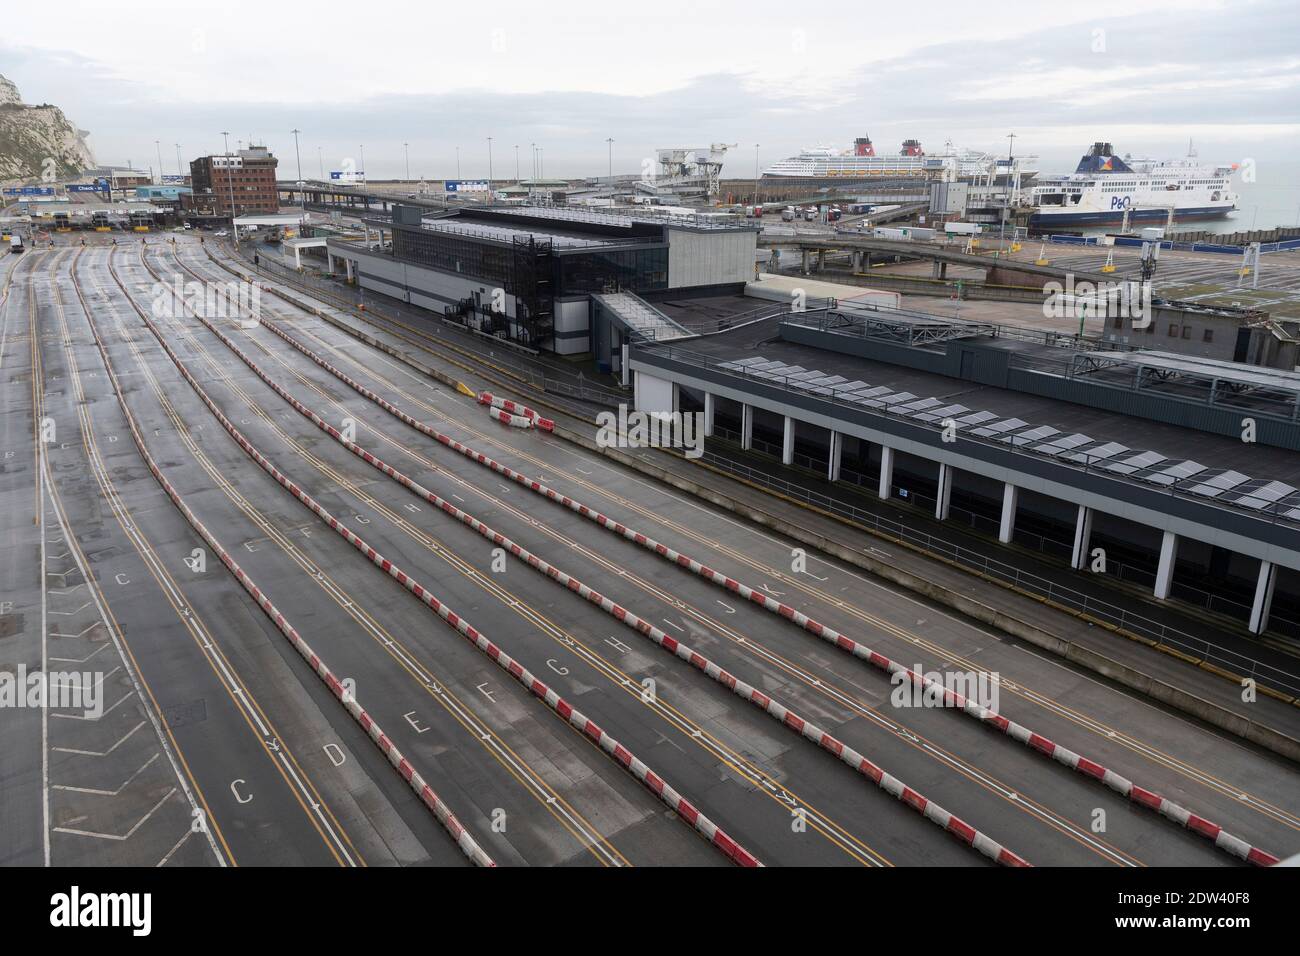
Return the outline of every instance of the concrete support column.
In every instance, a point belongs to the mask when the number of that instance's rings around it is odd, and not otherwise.
[[[742,404],[741,427],[741,448],[744,450],[750,450],[752,446],[753,420],[753,407],[747,404]]]
[[[1080,504],[1077,514],[1075,534],[1072,553],[1071,566],[1076,570],[1082,570],[1087,564],[1093,517],[1092,509]]]
[[[706,438],[712,437],[714,432],[715,404],[715,398],[713,393],[705,392],[704,397],[703,428],[703,436]]]
[[[801,252],[802,257],[801,268],[801,272],[806,275],[810,273],[810,250],[804,248]]]
[[[302,269],[301,256],[301,249],[296,246],[294,250],[295,264],[296,269],[300,270]]]
[[[939,521],[948,519],[954,468],[946,463],[941,463],[940,466],[936,499],[935,516]]]
[[[782,459],[782,463],[787,466],[793,464],[795,429],[795,420],[789,416],[785,416],[784,421]]]
[[[1249,628],[1252,634],[1261,634],[1266,630],[1268,625],[1277,573],[1276,565],[1268,561],[1261,561],[1261,564],[1250,617]]]
[[[830,442],[829,446],[827,480],[831,482],[839,481],[840,476],[843,440],[843,436],[833,429],[830,433]]]
[[[820,272],[824,271],[826,251],[825,249],[819,249],[817,253],[817,271]]]
[[[327,260],[328,270],[332,275],[335,271],[335,261],[333,255],[327,250]]]
[[[854,251],[852,254],[852,270],[854,273],[858,273],[862,272],[862,261],[863,255],[861,251]]]
[[[894,449],[881,445],[881,457],[878,494],[881,499],[889,499],[892,495],[892,480],[894,465]]]
[[[1016,514],[1018,502],[1018,487],[1007,481],[1004,485],[1004,489],[999,534],[999,541],[1004,544],[1011,543],[1014,533]]]
[[[1154,595],[1157,599],[1164,600],[1168,598],[1170,594],[1176,557],[1178,540],[1177,535],[1170,531],[1165,531],[1162,540],[1154,590]]]

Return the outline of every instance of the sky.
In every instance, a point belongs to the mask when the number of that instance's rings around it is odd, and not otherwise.
[[[487,176],[490,150],[495,177],[514,177],[517,144],[521,175],[532,173],[532,144],[540,145],[547,176],[605,174],[612,140],[614,172],[639,172],[658,148],[732,144],[723,177],[739,177],[815,143],[845,147],[864,133],[885,153],[912,136],[934,151],[946,141],[1003,153],[1013,132],[1016,154],[1035,154],[1045,172],[1068,172],[1093,140],[1111,141],[1121,155],[1184,156],[1190,139],[1205,160],[1255,163],[1262,178],[1300,157],[1300,0],[1100,0],[993,5],[964,2],[801,4],[787,0],[678,4],[575,0],[443,4],[317,0],[309,5],[230,0],[219,4],[142,0],[107,18],[102,4],[65,0],[54,18],[39,4],[10,4],[0,28],[0,72],[16,83],[28,103],[54,103],[84,130],[99,162],[154,167],[176,172],[178,143],[183,161],[222,149],[225,129],[232,145],[251,140],[272,147],[288,176],[297,172],[292,129],[299,128],[302,174],[313,177],[351,163],[373,179],[405,176],[436,178]]]

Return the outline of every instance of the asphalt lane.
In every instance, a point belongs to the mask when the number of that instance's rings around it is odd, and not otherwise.
[[[1124,760],[1134,765],[1133,777],[1227,826],[1229,830],[1266,845],[1295,845],[1294,777],[1276,761],[1261,756],[1128,696],[1074,673],[1056,663],[1029,655],[1023,650],[904,597],[899,609],[912,629],[924,626],[926,639],[934,640],[933,625],[943,628],[939,643],[965,639],[964,658],[1000,652],[1010,667],[999,667],[1001,674],[1035,672],[1035,689],[1021,698],[1039,712],[1037,716],[1017,715],[1036,729],[1065,742],[1085,730],[1091,738],[1086,752],[1124,772]],[[1038,765],[1027,769],[1013,765],[1007,768],[1012,779],[1058,777],[1057,786],[1083,792],[1074,809],[1108,809],[1110,818],[1132,819],[1131,846],[1161,862],[1196,862],[1209,847],[1201,840],[1123,803],[1107,803],[1110,793],[1085,781],[1069,779],[1074,773],[1024,752],[1024,756]],[[498,450],[487,449],[502,460],[527,472],[539,465],[561,464],[578,473],[599,474],[601,488],[626,488],[628,493],[647,499],[647,509],[655,514],[676,512],[689,519],[691,528],[698,527],[703,508],[679,500],[639,479],[630,479],[591,456],[566,448],[547,459],[547,451],[533,446],[557,445],[552,440],[530,433],[499,430],[510,446],[528,445],[528,460],[509,460]],[[370,369],[397,364],[337,332],[314,319],[301,318],[293,321],[300,326],[312,325],[321,338],[333,338],[343,356],[365,356],[359,364]],[[971,724],[968,729],[955,714],[919,714],[921,720],[944,718],[960,727],[935,728],[944,734],[974,734],[985,739],[968,742],[982,748],[979,759],[990,760],[989,751],[1017,747],[1006,740],[989,740],[987,732]],[[904,631],[904,636],[873,634],[868,638],[874,648],[888,636],[902,645],[880,649],[910,664],[916,654],[915,635]],[[603,505],[588,487],[565,488],[563,479],[548,474],[549,483],[613,514],[619,514],[613,505]],[[428,396],[422,389],[418,396],[427,405],[459,405],[462,418],[471,413],[464,401],[440,391]],[[726,570],[727,555],[710,556],[698,541],[681,543],[684,549],[713,566]],[[1238,770],[1250,783],[1250,793],[1221,776],[1225,766]],[[799,604],[800,609],[833,624],[838,607],[817,608]],[[1089,711],[1060,704],[1061,700],[1085,703],[1088,698],[1108,698],[1102,707],[1092,703]],[[672,533],[663,533],[639,519],[628,520],[673,545]],[[841,593],[856,589],[861,576],[849,574],[850,582],[841,585]],[[457,435],[472,444],[483,444],[474,433]],[[443,450],[448,468],[455,470],[454,453]],[[485,486],[497,478],[483,471],[478,478]],[[1155,743],[1149,730],[1153,721],[1161,726]],[[736,523],[728,518],[719,522],[733,532]],[[884,589],[872,584],[871,597],[879,597]],[[763,543],[769,553],[777,542],[769,538]],[[1180,749],[1186,757],[1170,755],[1166,749]],[[872,611],[880,613],[879,601],[871,601]],[[496,524],[487,512],[475,514]],[[1130,722],[1127,727],[1115,718],[1118,714]],[[435,457],[441,446],[429,442]],[[548,505],[548,517],[561,509]],[[366,381],[383,394],[382,385]],[[412,441],[422,438],[408,429]],[[1051,687],[1053,692],[1043,693],[1039,686]],[[510,489],[514,494],[527,494],[523,489]],[[1102,715],[1120,730],[1098,718]],[[1206,758],[1207,751],[1215,754],[1213,761]],[[603,540],[617,543],[613,535]],[[405,400],[391,395],[400,405]]]
[[[49,375],[67,383],[68,420],[60,432],[80,437],[58,451],[72,460],[52,461],[71,528],[84,547],[87,562],[148,692],[155,718],[160,718],[204,803],[205,822],[218,836],[227,862],[296,865],[344,864],[364,861],[296,758],[293,745],[278,729],[299,722],[287,712],[293,696],[274,686],[276,673],[232,664],[224,649],[244,635],[256,634],[265,626],[261,614],[228,589],[205,589],[201,581],[187,580],[186,560],[201,543],[146,469],[132,441],[69,276],[61,291],[65,365]],[[242,753],[228,744],[238,739],[248,746]]]
[[[429,775],[453,788],[442,794],[456,808],[452,793],[463,793],[462,806],[476,806],[484,825],[474,830],[487,834],[494,811],[505,810],[507,818],[526,821],[492,837],[507,845],[519,841],[513,857],[541,863],[602,860],[589,845],[617,832],[616,842],[633,862],[721,862],[721,857],[679,823],[667,818],[662,805],[582,738],[552,715],[542,714],[525,690],[502,676],[491,662],[443,627],[424,608],[315,519],[238,449],[156,346],[148,357],[182,419],[190,423],[219,472],[247,499],[257,503],[316,565],[339,582],[348,595],[360,595],[372,617],[381,621],[378,641],[399,640],[415,674],[402,673],[388,657],[370,663],[356,653],[356,628],[339,630],[320,613],[320,592],[297,585],[267,591],[284,594],[285,610],[300,598],[302,616],[312,624],[312,643],[327,661],[340,656],[346,665],[331,664],[340,673],[357,674],[357,695],[363,701],[375,693],[378,708],[395,707],[393,719],[379,718],[391,735],[410,734],[417,743],[402,748],[419,768],[417,745],[450,770],[446,775]],[[421,675],[429,675],[440,690],[496,738],[492,748],[470,746],[470,736],[426,737],[431,725],[430,700]],[[259,553],[276,550],[259,538],[248,537],[241,558],[259,581],[282,572],[283,560],[269,557],[259,565]],[[504,787],[519,770],[499,766],[494,748],[534,766],[524,768],[535,782],[525,787]],[[228,408],[231,418],[256,441],[267,443],[250,411]],[[361,506],[322,497],[324,503],[371,536],[356,519]],[[191,480],[196,502],[215,501],[209,476]],[[172,338],[183,360],[200,371],[198,357],[183,335]],[[577,805],[576,819],[563,820],[556,803]],[[143,281],[128,263],[121,264],[124,279]],[[225,386],[214,380],[207,386],[219,397]],[[585,834],[578,840],[566,830],[583,827]]]
[[[493,857],[505,865],[722,865],[724,859],[636,781],[309,512],[240,449],[174,367],[115,284],[107,250],[89,249],[78,258],[77,277],[150,450],[182,495],[334,670]],[[365,463],[294,410],[201,323],[156,309],[165,298],[133,244],[110,257],[128,291],[235,426],[301,488],[607,730],[767,864],[984,866],[989,862],[801,736],[560,585],[510,557],[502,566],[489,541]],[[54,471],[73,538],[113,541],[85,559],[151,684],[168,674],[162,724],[197,798],[207,797],[240,862],[338,863],[286,784],[263,757],[260,778],[249,770],[260,744],[193,628],[206,635],[280,739],[359,862],[461,864],[465,858],[315,675],[221,566],[194,575],[183,559],[202,543],[142,465],[75,296],[67,251],[50,295],[47,385],[62,435],[78,424],[77,376],[90,437]],[[336,426],[351,418],[360,446],[856,748],[905,783],[1037,865],[1231,865],[1232,859],[1201,838],[960,714],[898,700],[886,676],[808,633],[501,477],[401,423],[263,328],[221,318],[215,324],[291,395]],[[1215,821],[1247,841],[1284,856],[1300,845],[1300,802],[1294,769],[842,566],[810,554],[804,571],[792,568],[792,544],[539,432],[500,428],[472,401],[264,291],[262,314],[402,409],[505,463],[811,615],[907,665],[1000,674],[1001,712]],[[0,384],[15,400],[0,418],[0,454],[33,431],[32,397],[25,408],[0,346]],[[179,259],[209,286],[232,280],[193,243],[178,243]],[[149,243],[146,264],[167,278],[178,271],[171,244]],[[170,863],[201,862],[203,842],[185,840]],[[31,496],[28,513],[40,507],[37,487],[16,480],[0,494]],[[237,775],[257,790],[250,804],[228,785]],[[173,587],[198,624],[166,606]],[[119,519],[115,503],[148,543],[143,551]],[[31,727],[26,728],[28,770],[14,775],[31,789]],[[222,719],[229,736],[196,737]],[[11,521],[5,531],[20,548],[25,529]],[[164,812],[184,811],[182,797],[170,796]],[[60,339],[57,299],[69,330]]]
[[[0,259],[0,454],[0,545],[8,559],[0,562],[0,672],[16,677],[20,667],[36,672],[42,668],[43,598],[42,554],[44,529],[38,519],[44,509],[39,499],[35,425],[37,396],[33,386],[32,332],[35,310],[33,277],[40,261],[38,256],[5,254]],[[9,708],[0,724],[0,865],[40,865],[45,860],[45,822],[43,806],[44,747],[42,714],[37,708]]]

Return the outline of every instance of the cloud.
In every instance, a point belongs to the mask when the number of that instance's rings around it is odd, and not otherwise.
[[[844,145],[868,131],[881,151],[896,149],[903,137],[918,137],[933,150],[948,137],[963,145],[1001,151],[1014,130],[1017,151],[1038,152],[1045,168],[1064,168],[1094,139],[1109,139],[1119,150],[1154,154],[1181,149],[1193,135],[1204,157],[1290,156],[1300,129],[1300,5],[1290,0],[1262,0],[1180,11],[1163,10],[1043,27],[1004,42],[977,42],[970,36],[890,55],[888,47],[870,47],[874,61],[840,59],[833,70],[783,69],[777,80],[727,52],[746,43],[744,32],[721,37],[716,69],[694,75],[670,89],[638,95],[594,90],[501,92],[466,81],[464,88],[331,100],[333,53],[316,50],[306,61],[323,93],[315,103],[277,103],[278,65],[234,54],[222,68],[254,71],[267,95],[258,102],[174,101],[167,85],[125,79],[90,55],[0,47],[6,71],[28,99],[55,102],[92,134],[92,144],[102,161],[157,164],[154,139],[161,140],[165,172],[173,169],[177,141],[187,158],[221,148],[220,130],[267,143],[289,164],[293,163],[292,127],[301,128],[303,171],[310,176],[364,150],[371,177],[402,175],[405,142],[409,142],[413,175],[453,176],[458,144],[463,176],[487,174],[487,136],[492,135],[494,174],[513,175],[517,142],[524,176],[531,170],[531,142],[543,145],[547,175],[575,175],[605,170],[607,136],[615,138],[615,170],[635,170],[659,147],[738,143],[723,175],[751,176],[756,141],[764,165],[815,141]],[[581,46],[554,49],[556,58],[582,56]],[[610,78],[609,90],[636,84],[621,76]],[[588,85],[603,87],[599,74]]]

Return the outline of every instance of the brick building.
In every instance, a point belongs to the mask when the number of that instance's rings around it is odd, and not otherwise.
[[[209,207],[218,215],[230,216],[232,199],[235,215],[277,213],[279,208],[277,185],[277,172],[278,160],[264,147],[253,147],[234,154],[201,157],[191,162],[191,178],[194,190],[190,202],[195,207]]]

